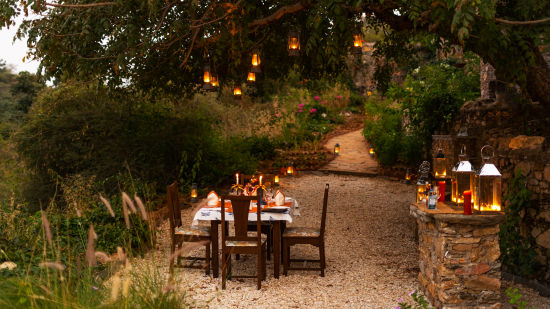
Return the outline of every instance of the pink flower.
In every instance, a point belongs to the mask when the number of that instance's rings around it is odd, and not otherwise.
[[[320,97],[319,96],[315,96],[314,99],[316,100],[320,100]]]
[[[302,108],[304,105],[304,103],[302,103],[297,106],[300,108]]]
[[[336,98],[337,99],[342,99],[343,97],[341,95],[337,95]]]
[[[311,114],[312,114],[316,112],[317,110],[314,108],[313,108],[309,111],[310,113]]]
[[[409,295],[410,296],[411,296],[417,291],[415,290],[414,290],[410,292]]]

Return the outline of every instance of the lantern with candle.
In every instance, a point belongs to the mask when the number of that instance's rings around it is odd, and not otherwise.
[[[195,183],[193,183],[191,187],[190,200],[192,202],[197,202],[197,196],[198,198],[197,189],[197,184]]]
[[[436,156],[433,161],[434,178],[439,179],[445,179],[447,176],[447,169],[446,171],[447,165],[447,160],[445,157],[441,148],[440,147]]]
[[[292,163],[291,163],[287,166],[286,171],[286,175],[289,176],[293,176],[295,171]]]
[[[212,73],[211,78],[211,82],[210,84],[212,88],[212,91],[217,91],[219,86],[219,82],[218,75],[214,73]]]
[[[469,161],[465,152],[465,146],[464,146],[460,155],[459,156],[459,162],[456,168],[456,203],[462,206],[464,199],[463,192],[468,191],[473,192],[473,186],[475,171]]]
[[[234,99],[240,100],[242,95],[242,91],[240,85],[238,84],[237,83],[234,87],[233,91],[233,95]]]
[[[260,54],[258,49],[254,49],[253,53],[252,54],[252,62],[251,60],[252,67],[251,72],[256,73],[260,73],[261,71],[260,65],[261,63]]]
[[[494,155],[494,148],[489,145],[485,145],[481,150],[481,156],[484,163],[477,178],[477,189],[475,209],[482,211],[501,211],[501,186],[502,178],[501,174],[495,165],[490,162]],[[492,155],[484,154],[484,150],[488,151],[492,150]]]
[[[290,30],[288,36],[288,52],[289,56],[297,56],[299,55],[300,47],[300,38],[299,33],[295,30]]]
[[[357,32],[353,34],[353,48],[355,53],[357,54],[361,54],[362,52],[362,47],[363,43],[362,36],[360,32]]]
[[[375,152],[373,147],[371,145],[369,148],[369,154],[372,158],[373,157],[375,156]]]
[[[211,86],[212,78],[210,67],[210,65],[206,65],[204,66],[203,81],[203,89],[206,90],[212,90],[212,84]]]
[[[456,203],[457,201],[457,196],[456,191],[457,193],[456,182],[456,170],[458,163],[451,169],[451,198],[452,202]]]
[[[339,155],[340,151],[340,147],[339,143],[336,143],[334,147],[334,155],[337,156]]]
[[[247,78],[248,83],[253,85],[256,80],[256,74],[252,72],[249,72]]]
[[[426,186],[428,182],[428,177],[430,169],[430,164],[428,161],[424,161],[420,166],[418,172],[418,176],[419,174],[418,180],[416,184],[416,202],[419,203],[426,200],[427,198]]]
[[[411,177],[410,172],[410,168],[407,168],[406,171],[405,176],[404,183],[409,184],[410,184]]]
[[[274,178],[274,186],[279,186],[279,175],[275,175]]]

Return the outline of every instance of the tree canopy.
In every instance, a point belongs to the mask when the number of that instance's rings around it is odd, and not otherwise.
[[[123,0],[113,1],[79,0],[61,0],[54,2],[39,0],[1,0],[0,5],[0,24],[9,26],[17,16],[31,11],[40,15],[36,18],[30,18],[19,28],[18,36],[28,36],[28,45],[33,50],[29,56],[40,59],[44,75],[48,78],[90,80],[98,79],[114,87],[130,84],[140,89],[156,88],[181,93],[191,92],[199,88],[203,66],[209,63],[219,75],[222,83],[243,81],[250,66],[251,51],[258,47],[261,51],[263,75],[276,78],[294,67],[310,77],[326,74],[336,74],[345,70],[345,59],[352,46],[353,33],[366,24],[387,34],[380,46],[388,58],[396,56],[395,51],[407,46],[404,38],[420,35],[432,37],[431,43],[443,48],[452,44],[461,45],[465,51],[472,51],[494,66],[498,79],[519,84],[531,99],[550,106],[550,71],[540,52],[550,36],[550,0],[508,0],[504,1],[458,0],[373,0],[339,1],[332,0],[226,1]],[[292,28],[300,32],[301,49],[299,57],[290,57],[287,52],[287,34]]]

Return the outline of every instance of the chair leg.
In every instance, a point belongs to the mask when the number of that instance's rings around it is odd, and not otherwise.
[[[171,242],[170,255],[169,268],[170,274],[173,274],[174,263],[174,259],[173,255],[175,251],[175,245],[173,241]]]
[[[283,274],[286,276],[288,273],[289,263],[289,250],[287,250],[288,248],[288,241],[283,238],[282,243],[283,264]]]
[[[226,288],[227,272],[227,261],[226,263],[227,258],[227,254],[222,254],[222,270],[221,268],[222,276],[222,289],[224,289]]]
[[[266,271],[267,263],[267,250],[262,250],[262,262],[263,260],[262,267],[262,280],[264,280],[266,279],[267,269]]]
[[[260,290],[261,288],[261,283],[263,275],[262,272],[263,272],[263,268],[262,264],[263,260],[263,249],[261,253],[257,255],[257,289]]]
[[[211,261],[211,252],[210,247],[211,243],[209,241],[205,246],[206,252],[205,256],[206,272],[205,270],[207,277],[210,273]]]
[[[267,260],[271,260],[271,250],[273,246],[273,234],[272,229],[268,229],[267,238]]]
[[[325,252],[324,241],[320,244],[319,248],[320,252],[320,263],[321,273],[321,277],[324,277],[325,275],[325,268],[326,264],[325,257]]]

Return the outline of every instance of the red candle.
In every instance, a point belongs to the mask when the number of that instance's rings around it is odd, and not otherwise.
[[[463,192],[464,202],[464,214],[466,215],[470,215],[472,214],[471,199],[471,191],[469,190]]]
[[[445,200],[445,181],[438,181],[439,189],[440,196],[438,200],[440,202],[444,202]]]

